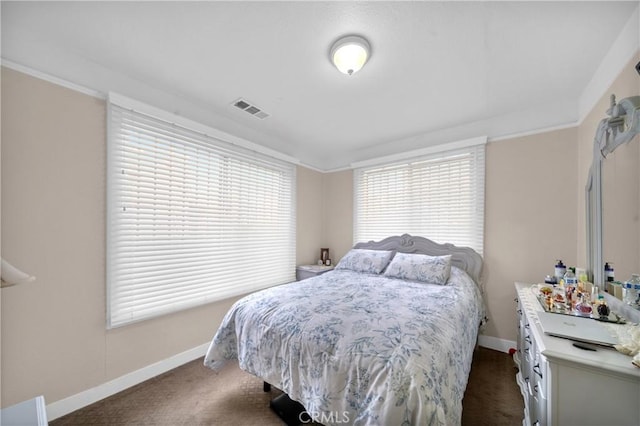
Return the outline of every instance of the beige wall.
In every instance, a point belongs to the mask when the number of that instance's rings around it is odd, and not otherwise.
[[[486,335],[515,341],[516,329],[514,281],[541,282],[547,274],[552,274],[556,259],[561,259],[568,265],[575,266],[576,216],[577,204],[575,187],[577,183],[576,154],[576,129],[572,128],[487,144],[486,161],[484,271],[485,298],[490,322],[484,331]]]
[[[315,264],[320,257],[320,247],[323,239],[324,223],[324,210],[326,203],[324,196],[324,173],[313,171],[304,167],[297,167],[297,204],[296,225],[297,231],[296,235],[297,265],[308,264]]]
[[[297,264],[315,264],[320,257],[320,247],[326,247],[330,250],[329,255],[335,265],[353,245],[353,180],[351,170],[332,173],[322,173],[299,167],[297,181],[298,185],[297,242]]]
[[[219,302],[112,330],[106,330],[105,269],[105,105],[103,101],[2,67],[2,254],[12,263],[37,277],[36,282],[2,290],[1,407],[43,394],[49,404],[208,342],[234,299]],[[298,250],[299,264],[315,259],[320,245],[323,219],[323,174],[299,167],[297,171]]]
[[[330,254],[334,263],[337,263],[348,251],[353,245],[353,172],[350,170],[332,173],[328,173],[324,175],[324,191],[325,203],[324,218],[325,228],[323,242],[324,246],[330,248]]]

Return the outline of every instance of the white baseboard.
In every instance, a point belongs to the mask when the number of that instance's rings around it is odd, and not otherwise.
[[[516,349],[516,342],[514,341],[498,338],[491,336],[479,335],[478,340],[478,344],[483,347],[507,353],[509,353],[510,349]]]
[[[156,376],[194,360],[204,355],[210,343],[206,343],[199,346],[173,356],[122,376],[115,379],[79,393],[47,405],[46,409],[47,413],[47,417],[49,421],[65,415],[103,399]]]
[[[199,346],[137,370],[95,387],[47,405],[47,419],[51,421],[110,396],[115,394],[142,382],[185,364],[204,355],[210,343],[206,343]],[[480,335],[478,339],[479,346],[508,353],[510,348],[515,348],[515,342],[490,336]]]

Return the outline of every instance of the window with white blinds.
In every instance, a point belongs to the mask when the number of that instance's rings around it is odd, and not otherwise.
[[[110,103],[108,130],[108,191],[107,258],[108,328],[115,327],[295,280],[295,165],[258,154],[195,131]]]
[[[433,154],[396,163],[356,169],[354,175],[354,242],[377,240],[393,235],[410,234],[425,237],[437,242],[470,247],[482,254],[483,248],[485,149],[484,142],[467,147]]]

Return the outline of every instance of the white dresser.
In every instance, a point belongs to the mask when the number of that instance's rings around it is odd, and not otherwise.
[[[531,284],[516,283],[518,325],[517,348],[514,359],[519,369],[516,378],[524,399],[525,413],[523,425],[528,426],[559,425],[593,426],[640,425],[640,369],[631,365],[631,358],[611,349],[602,348],[594,352],[576,348],[570,340],[544,335],[538,322],[537,313],[544,310],[531,290]]]

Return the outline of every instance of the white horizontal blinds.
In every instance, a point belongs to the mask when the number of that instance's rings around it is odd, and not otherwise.
[[[110,103],[108,186],[108,263],[107,267],[109,327],[114,327],[294,280],[295,268],[295,211],[294,200],[295,166],[276,160],[268,159],[209,137]]]
[[[413,159],[403,163],[359,169],[355,172],[354,242],[374,240],[405,233],[427,237],[437,242],[472,247],[481,254],[483,247],[484,204],[484,144]]]
[[[406,205],[409,195],[409,165],[397,165],[393,166],[361,170],[356,170],[355,207],[355,242],[374,240],[379,240],[389,236],[406,233],[410,219],[409,214],[410,210]]]

